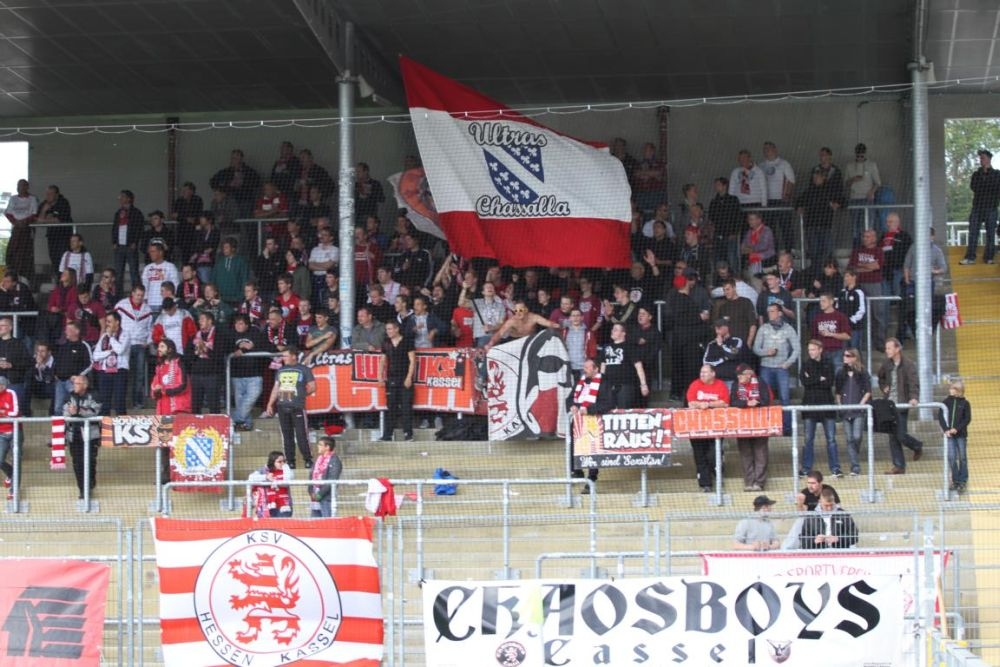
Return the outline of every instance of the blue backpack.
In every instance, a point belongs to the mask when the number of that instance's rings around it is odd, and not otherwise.
[[[434,488],[435,495],[446,495],[450,496],[456,494],[458,485],[454,484],[437,484]],[[459,479],[445,469],[441,468],[437,468],[434,473],[433,479],[438,480],[452,480]]]

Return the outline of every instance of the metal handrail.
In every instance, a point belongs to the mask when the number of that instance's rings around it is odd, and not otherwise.
[[[19,337],[19,328],[20,324],[19,319],[23,317],[25,318],[30,317],[36,317],[42,313],[36,310],[37,311],[12,311],[0,312],[0,317],[12,317],[12,334],[15,338]]]

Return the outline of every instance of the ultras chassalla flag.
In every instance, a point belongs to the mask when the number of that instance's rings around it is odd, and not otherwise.
[[[439,74],[403,56],[399,59],[415,134],[440,225],[453,251],[466,257],[490,257],[512,266],[627,267],[630,263],[630,189],[622,163],[610,154],[603,144],[584,142],[554,131],[461,84]]]
[[[383,653],[383,621],[378,568],[372,552],[372,518],[338,518],[307,521],[290,519],[249,519],[198,521],[152,518],[160,585],[160,612],[163,656],[166,666],[278,665],[379,667]]]

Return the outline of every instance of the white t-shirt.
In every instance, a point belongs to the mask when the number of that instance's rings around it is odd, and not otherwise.
[[[789,162],[781,157],[778,157],[773,160],[766,160],[759,164],[764,173],[767,185],[767,196],[769,200],[779,200],[783,199],[784,193],[784,182],[795,184],[795,174]]]
[[[309,263],[323,263],[333,261],[335,265],[339,264],[339,248],[332,243],[326,247],[321,244],[317,245],[311,252],[309,258]],[[313,275],[321,276],[326,274],[326,269],[322,270],[316,270],[312,271]]]
[[[159,264],[149,263],[143,269],[141,280],[146,292],[146,303],[153,309],[159,309],[162,304],[161,286],[163,282],[169,281],[178,286],[181,278],[175,265],[164,260]]]

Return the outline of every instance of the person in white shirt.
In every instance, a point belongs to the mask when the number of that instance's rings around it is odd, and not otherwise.
[[[89,291],[93,280],[94,272],[94,266],[92,256],[84,246],[82,236],[78,234],[72,234],[69,240],[69,250],[63,253],[59,266],[60,273],[68,268],[73,268],[76,272],[78,287]]]
[[[778,155],[778,150],[775,143],[767,140],[763,145],[763,151],[764,159],[760,165],[765,177],[767,189],[767,207],[788,207],[792,205],[795,181],[794,170],[788,161]],[[767,216],[768,222],[775,234],[779,250],[790,251],[794,243],[794,234],[791,211],[769,211]]]
[[[308,267],[312,275],[312,298],[318,301],[320,290],[324,287],[327,269],[339,266],[339,248],[333,243],[332,232],[329,228],[324,227],[317,231],[318,243],[312,250],[309,256]],[[300,295],[304,297],[310,295]]]
[[[132,382],[132,404],[135,409],[142,409],[149,383],[145,380],[147,365],[147,346],[151,345],[151,338],[153,315],[145,299],[145,289],[141,284],[133,287],[129,297],[121,300],[116,304],[114,312],[118,313],[120,317],[122,336],[129,341],[128,366],[131,370]]]
[[[882,185],[877,164],[871,160],[867,159],[867,146],[863,143],[858,143],[855,147],[855,161],[846,165],[844,169],[844,182],[846,186],[853,225],[853,243],[856,247],[860,242],[863,232],[866,228],[865,211],[864,207],[873,203],[878,189]],[[876,209],[869,209],[867,228],[876,230],[880,237],[885,231],[885,226]]]
[[[150,242],[148,250],[151,262],[143,268],[141,281],[145,289],[147,302],[151,311],[155,314],[161,310],[162,304],[162,296],[160,288],[163,283],[168,281],[176,285],[180,283],[180,275],[175,265],[165,260],[165,248],[161,241],[155,239]]]
[[[110,415],[113,407],[117,416],[126,415],[126,391],[129,372],[130,342],[127,335],[122,329],[122,316],[117,312],[111,312],[104,317],[103,331],[92,351],[97,388],[102,406],[102,415]]]
[[[764,173],[753,161],[750,151],[746,149],[741,149],[738,154],[738,160],[739,166],[732,170],[729,182],[729,193],[739,199],[742,206],[767,206],[768,194],[766,180]]]

